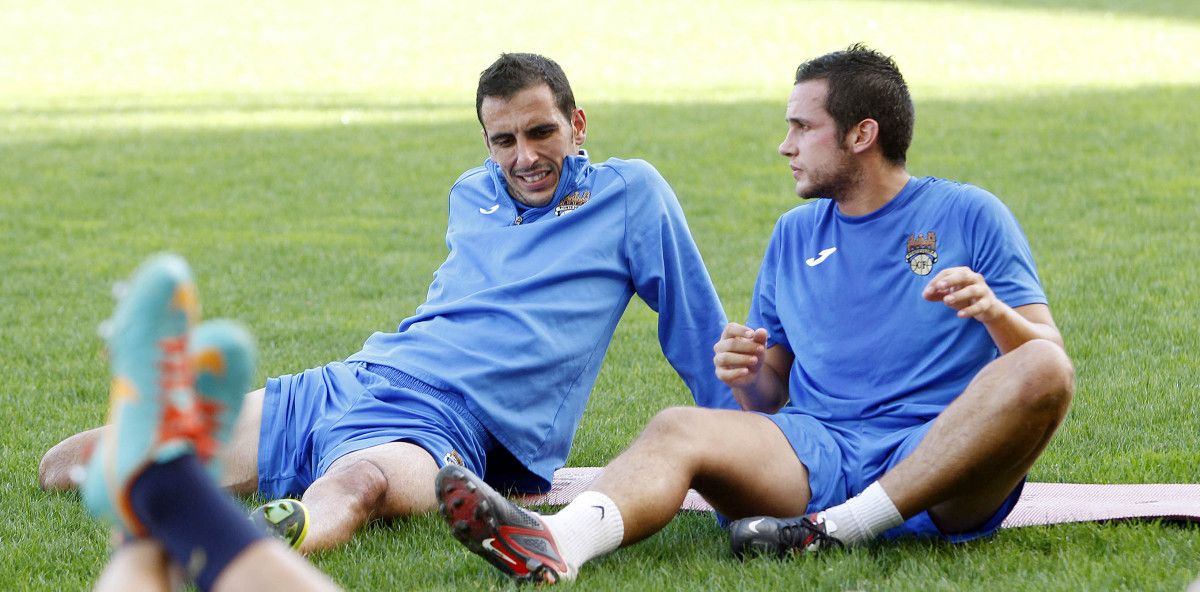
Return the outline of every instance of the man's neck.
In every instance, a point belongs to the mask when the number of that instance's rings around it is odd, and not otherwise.
[[[850,216],[861,216],[869,214],[883,207],[898,195],[911,177],[903,165],[888,165],[864,171],[858,183],[843,196],[836,199],[837,207],[842,214]]]

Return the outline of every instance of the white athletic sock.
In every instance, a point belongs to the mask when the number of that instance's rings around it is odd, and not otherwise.
[[[624,536],[624,526],[621,514],[614,502],[606,495],[593,491],[585,491],[557,514],[542,516],[557,544],[564,560],[573,572],[577,572],[583,563],[593,558],[617,550]]]
[[[830,535],[848,545],[870,540],[883,531],[902,524],[904,520],[893,503],[879,483],[875,482],[858,495],[837,506],[831,507],[823,512]]]

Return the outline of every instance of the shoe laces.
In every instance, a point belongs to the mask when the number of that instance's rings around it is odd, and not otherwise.
[[[806,551],[813,551],[832,546],[843,546],[842,542],[828,534],[824,526],[824,520],[814,514],[789,521],[782,524],[779,529],[780,540],[788,547]]]
[[[181,439],[191,442],[195,453],[202,462],[208,463],[217,455],[220,445],[215,436],[220,427],[221,414],[226,407],[221,402],[205,397],[195,390],[195,373],[192,360],[186,355],[186,341],[182,338],[161,341],[164,356],[160,364],[160,388],[164,393],[183,390],[189,393],[186,402],[181,402],[172,397],[165,397],[163,419],[158,438],[160,442]]]

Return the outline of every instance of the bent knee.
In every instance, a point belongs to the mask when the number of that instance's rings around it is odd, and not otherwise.
[[[76,489],[78,485],[71,475],[78,467],[82,467],[104,428],[97,428],[70,436],[54,446],[45,453],[39,463],[38,474],[39,486],[46,491],[67,491]]]
[[[45,491],[67,491],[73,489],[76,485],[70,477],[71,469],[69,463],[65,463],[55,448],[51,448],[41,459],[38,468],[38,482],[41,489]]]
[[[1018,403],[1027,408],[1039,408],[1064,413],[1069,406],[1074,394],[1075,385],[1073,364],[1063,348],[1051,341],[1042,339],[1035,339],[1024,344],[1012,353],[1020,353],[1021,367],[1025,372],[1027,387],[1020,390]]]
[[[690,444],[697,438],[713,432],[708,427],[714,419],[715,410],[697,407],[671,407],[658,412],[650,421],[642,433],[642,438],[652,441],[657,445],[664,446],[674,443],[681,444]]]
[[[366,508],[375,508],[388,489],[388,480],[384,471],[372,461],[364,459],[352,461],[341,467],[335,467],[319,480],[325,481],[324,486],[336,489],[339,495],[345,496],[347,502],[356,506]]]

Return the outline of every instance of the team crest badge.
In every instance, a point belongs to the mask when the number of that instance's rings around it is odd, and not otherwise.
[[[451,450],[443,456],[443,464],[448,465],[453,464],[461,467],[465,467],[464,461],[456,450]]]
[[[907,241],[907,252],[905,258],[912,272],[923,277],[930,274],[938,259],[936,237],[935,232],[929,231],[926,235],[918,234],[910,235]]]
[[[585,191],[581,194],[580,192],[575,192],[563,198],[555,209],[555,215],[559,216],[577,209],[584,204],[590,199],[590,192]]]

